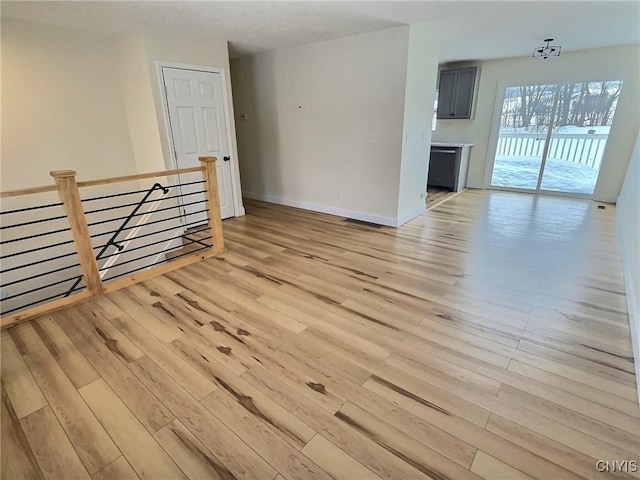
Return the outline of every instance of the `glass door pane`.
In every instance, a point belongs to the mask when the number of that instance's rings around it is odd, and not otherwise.
[[[558,100],[549,147],[540,189],[545,190],[589,195],[593,193],[598,175],[608,135],[622,85],[621,81],[567,83],[560,86]]]
[[[544,147],[553,118],[553,110],[556,85],[526,85],[506,88],[502,109],[499,133],[491,183],[492,186],[537,190],[544,152]]]

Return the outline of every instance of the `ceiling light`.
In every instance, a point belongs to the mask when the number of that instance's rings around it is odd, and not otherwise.
[[[550,57],[556,57],[560,55],[561,50],[561,46],[557,45],[550,45],[550,42],[554,40],[553,38],[548,38],[543,41],[546,42],[546,46],[537,47],[533,51],[532,58],[537,59],[547,59]]]

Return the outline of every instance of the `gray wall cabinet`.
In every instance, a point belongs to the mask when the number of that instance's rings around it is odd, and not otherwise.
[[[467,67],[465,68],[441,70],[440,75],[439,84],[437,119],[467,119],[471,118],[474,90],[477,71],[477,67]]]

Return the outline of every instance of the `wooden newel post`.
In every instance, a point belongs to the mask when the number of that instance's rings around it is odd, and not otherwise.
[[[224,240],[222,226],[219,198],[216,164],[217,157],[199,157],[203,170],[202,172],[205,183],[205,188],[206,204],[208,212],[209,224],[213,243],[212,250],[216,253],[224,251]]]
[[[63,204],[63,208],[66,214],[80,264],[80,269],[83,276],[85,285],[89,292],[93,294],[98,294],[103,292],[103,285],[100,277],[97,263],[93,251],[90,235],[79,192],[76,181],[76,172],[72,170],[61,170],[59,171],[51,171],[50,175],[54,177],[60,198]]]

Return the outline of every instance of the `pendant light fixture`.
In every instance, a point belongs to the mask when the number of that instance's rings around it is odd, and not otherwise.
[[[551,38],[548,38],[543,41],[547,44],[544,46],[538,47],[533,50],[532,58],[537,59],[547,59],[551,57],[555,57],[560,56],[561,46],[557,45],[549,45],[555,39]]]

